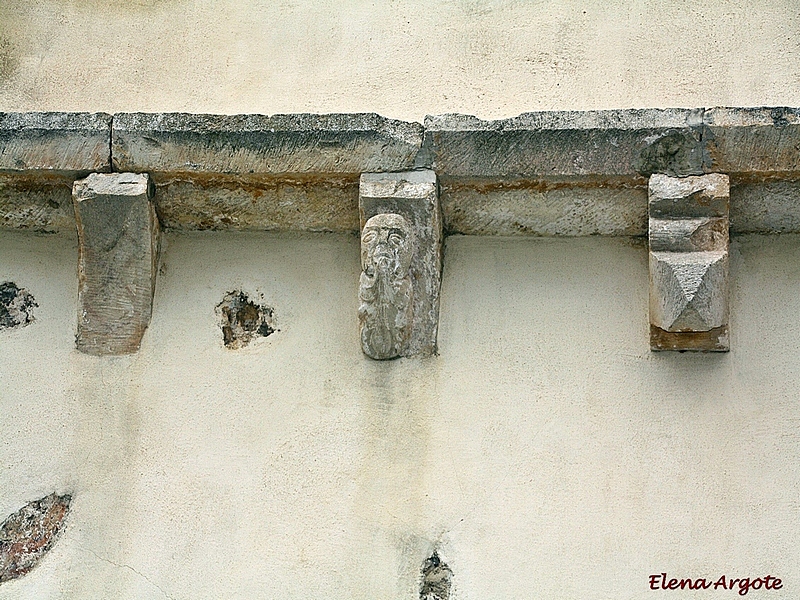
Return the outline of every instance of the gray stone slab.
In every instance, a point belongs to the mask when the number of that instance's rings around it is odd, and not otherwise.
[[[359,211],[362,230],[362,274],[360,286],[360,309],[362,346],[366,355],[380,359],[401,356],[429,356],[436,352],[442,261],[443,233],[436,174],[428,169],[401,173],[366,173],[361,176],[359,194]],[[376,230],[388,230],[395,225],[404,239],[393,248],[390,239],[383,245],[372,243],[380,240],[367,240],[367,230],[373,223]],[[393,268],[370,267],[366,263],[380,262],[372,253],[392,253]],[[388,329],[384,334],[402,342],[380,344],[371,339],[370,332],[381,328]],[[395,346],[393,350],[381,351],[379,346]],[[382,319],[378,313],[394,315],[391,319]],[[405,264],[401,256],[408,253],[409,264]],[[392,280],[387,285],[380,282],[381,277]],[[382,287],[390,291],[381,294]],[[392,219],[399,220],[399,225],[393,223]]]
[[[722,108],[706,109],[704,116],[704,138],[707,149],[707,162],[704,168],[707,173],[717,172],[730,173],[785,173],[800,172],[800,109],[784,107],[744,108]]]
[[[111,115],[100,113],[48,113],[0,113],[0,171],[22,172],[27,171],[62,171],[82,176],[91,172],[110,172],[110,153]]]
[[[680,176],[703,173],[703,149],[701,137],[704,109],[636,109],[626,110],[571,112],[535,112],[504,120],[484,121],[472,116],[452,114],[426,117],[424,150],[419,161],[428,163],[441,175],[467,177],[500,177],[541,179],[568,176],[602,177],[647,175],[657,172]]]
[[[111,174],[93,174],[74,183],[73,194],[79,242],[78,282],[79,286],[77,348],[84,353],[96,355],[130,354],[137,351],[151,317],[157,265],[159,226],[151,200],[153,189],[148,174],[115,173]]]
[[[422,125],[387,119],[375,114],[334,114],[322,115],[304,114],[267,116],[261,115],[196,115],[180,113],[154,114],[124,113],[113,116],[112,153],[115,170],[153,173],[158,184],[157,173],[286,174],[357,174],[374,171],[396,171],[412,168],[422,142]]]

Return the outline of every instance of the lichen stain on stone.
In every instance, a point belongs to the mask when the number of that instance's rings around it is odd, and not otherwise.
[[[0,526],[0,583],[21,577],[31,571],[52,547],[63,525],[68,512],[71,500],[71,495],[59,496],[53,493],[39,500],[31,502],[9,516]]]
[[[449,566],[441,560],[437,552],[435,551],[425,562],[422,569],[422,577],[420,589],[420,600],[449,600],[453,573]]]
[[[8,329],[22,327],[26,326],[34,321],[33,309],[39,307],[34,298],[27,290],[20,288],[13,282],[4,282],[0,284],[0,329]]]
[[[250,300],[247,294],[242,291],[238,290],[227,293],[216,309],[223,335],[223,344],[230,349],[239,349],[245,347],[256,337],[267,337],[278,330],[275,325],[273,308],[265,305],[260,305]]]

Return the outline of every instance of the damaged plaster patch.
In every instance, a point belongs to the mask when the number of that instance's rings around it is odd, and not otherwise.
[[[0,583],[21,577],[31,571],[52,547],[67,515],[71,499],[69,495],[59,496],[54,493],[39,500],[31,502],[9,516],[0,526]]]
[[[426,560],[422,569],[422,579],[420,589],[420,600],[449,600],[451,587],[452,571],[447,564],[442,561],[435,550],[430,558]]]
[[[0,329],[7,329],[27,326],[34,321],[33,308],[39,307],[34,298],[27,290],[20,288],[13,282],[4,282],[0,284]]]
[[[230,349],[239,349],[245,347],[256,337],[266,337],[279,330],[275,327],[274,308],[264,305],[260,305],[250,300],[247,294],[239,289],[226,294],[222,301],[216,308],[216,312],[219,318],[219,324],[222,330],[224,345]]]

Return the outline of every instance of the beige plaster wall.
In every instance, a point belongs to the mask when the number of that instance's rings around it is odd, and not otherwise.
[[[94,359],[74,350],[77,251],[74,238],[5,232],[0,237],[0,281],[12,280],[32,291],[39,303],[36,324],[0,335],[0,518],[53,490],[75,494],[67,529],[49,556],[26,578],[0,585],[0,599],[414,598],[422,562],[436,546],[455,572],[454,600],[530,598],[650,599],[646,577],[661,571],[696,577],[777,575],[785,587],[768,598],[799,597],[800,389],[800,237],[740,237],[732,243],[732,353],[720,356],[653,354],[648,351],[646,250],[626,240],[589,238],[565,240],[449,238],[447,242],[438,358],[372,363],[359,352],[357,329],[358,240],[349,236],[168,235],[152,323],[137,356]],[[451,110],[501,118],[529,110],[661,106],[800,105],[800,12],[795,1],[650,2],[382,1],[3,0],[0,4],[0,110],[180,111],[238,113],[373,111],[409,121]],[[234,286],[260,294],[275,307],[281,331],[242,352],[224,349],[213,308]]]
[[[223,113],[334,112],[373,111],[391,117],[420,121],[426,113],[463,112],[488,118],[505,117],[532,110],[731,105],[800,105],[800,13],[796,0],[587,0],[583,2],[554,0],[4,0],[0,5],[0,110],[178,111]]]
[[[455,572],[453,600],[556,598],[589,600],[654,598],[646,578],[663,570],[680,577],[779,576],[783,590],[750,595],[793,600],[800,592],[799,434],[800,340],[800,236],[736,238],[732,245],[732,353],[724,355],[652,354],[647,348],[647,252],[640,243],[610,238],[555,239],[447,238],[441,310],[440,356],[427,360],[370,361],[360,353],[357,331],[358,240],[346,235],[168,234],[151,323],[138,355],[122,358],[91,358],[74,350],[76,246],[72,238],[6,232],[0,239],[0,280],[12,279],[32,292],[40,304],[35,324],[0,335],[0,516],[54,490],[74,493],[73,508],[64,533],[48,557],[27,577],[0,585],[1,600],[283,598],[365,599],[417,597],[420,564],[435,546]],[[234,286],[260,294],[276,311],[280,331],[239,352],[224,349],[213,308]],[[670,597],[694,597],[691,592],[671,592]],[[705,593],[734,598],[735,591]]]

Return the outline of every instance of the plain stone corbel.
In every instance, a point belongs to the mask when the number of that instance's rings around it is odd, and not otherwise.
[[[397,357],[430,356],[436,352],[442,260],[442,221],[436,173],[429,169],[397,173],[363,173],[360,179],[359,207],[361,230],[361,258],[362,270],[359,293],[359,313],[361,342],[364,353],[374,359],[388,359]]]
[[[653,174],[649,181],[650,338],[652,350],[723,352],[729,350],[728,312],[729,196],[729,177],[722,174],[682,177]]]
[[[151,317],[157,266],[159,239],[159,224],[152,201],[153,187],[149,175],[131,173],[95,174],[74,183],[73,196],[79,243],[78,281],[79,285],[77,347],[81,352],[94,355],[117,355],[137,352]]]

